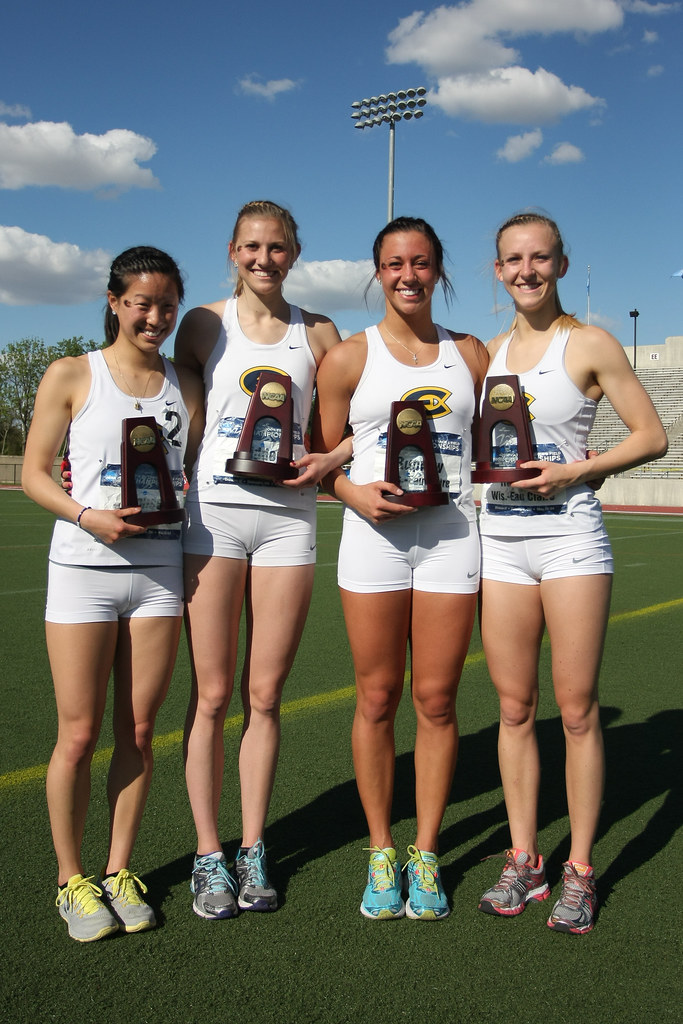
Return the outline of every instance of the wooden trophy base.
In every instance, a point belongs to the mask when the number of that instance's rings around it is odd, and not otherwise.
[[[279,482],[286,479],[293,479],[299,475],[298,469],[290,464],[290,460],[283,458],[279,458],[274,462],[268,462],[251,458],[250,452],[243,452],[237,451],[234,456],[226,461],[225,471],[237,476],[254,477]]]
[[[473,483],[501,482],[515,482],[539,476],[540,470],[533,468],[522,469],[518,462],[514,468],[499,469],[491,467],[489,463],[483,463],[477,463],[477,468],[472,471],[471,478]]]
[[[437,491],[405,492],[401,495],[383,492],[384,499],[392,503],[418,508],[423,507],[444,505],[449,503],[449,495],[440,489]]]

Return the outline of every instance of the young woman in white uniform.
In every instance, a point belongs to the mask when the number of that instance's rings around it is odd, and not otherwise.
[[[185,540],[187,623],[194,668],[193,688],[186,724],[186,781],[199,841],[191,883],[194,912],[207,919],[232,918],[239,910],[269,911],[277,908],[277,894],[267,875],[263,836],[279,753],[281,693],[298,647],[311,596],[315,558],[315,508],[316,458],[305,454],[304,443],[317,365],[340,337],[330,319],[288,305],[281,288],[300,251],[296,224],[288,211],[270,202],[248,202],[238,215],[228,250],[238,278],[235,297],[190,310],[178,329],[176,362],[203,374],[206,391],[206,429],[188,499],[188,522]],[[283,484],[234,476],[226,471],[226,460],[233,455],[259,373],[266,368],[290,375],[294,408],[294,460],[305,469],[300,478]],[[241,607],[246,607],[248,638],[241,685],[245,718],[239,756],[242,814],[242,840],[236,856],[234,874],[229,869],[219,839],[218,816],[224,765],[223,726],[233,689]]]
[[[147,889],[130,869],[130,860],[150,784],[153,764],[152,739],[155,717],[167,691],[175,659],[182,618],[182,557],[180,523],[147,528],[125,520],[140,508],[121,508],[122,419],[154,416],[164,436],[168,468],[182,505],[184,457],[202,435],[203,399],[200,380],[185,369],[177,372],[158,350],[174,329],[184,287],[175,261],[159,250],[141,246],[124,252],[112,263],[105,328],[108,344],[104,349],[51,363],[40,385],[26,448],[22,482],[27,495],[57,516],[51,545],[45,631],[57,702],[59,733],[47,774],[47,797],[59,875],[57,904],[74,940],[94,941],[120,929],[131,933],[155,926],[154,913],[141,896]],[[101,880],[83,874],[81,846],[90,792],[90,767],[105,708],[108,678],[114,668],[114,750],[109,770],[110,844]],[[52,478],[53,462],[68,430],[73,488],[69,495]]]
[[[513,328],[489,342],[490,376],[518,374],[529,409],[535,460],[524,465],[538,470],[537,477],[510,484],[488,483],[482,498],[482,636],[489,670],[500,699],[499,761],[512,840],[501,879],[483,895],[478,907],[487,914],[517,916],[530,900],[544,900],[550,893],[537,837],[537,804],[541,776],[534,722],[538,701],[538,658],[545,626],[551,641],[554,692],[561,714],[566,746],[566,781],[572,844],[562,873],[562,891],[547,922],[552,929],[579,934],[592,930],[597,903],[592,854],[603,790],[604,760],[598,701],[598,677],[609,608],[612,574],[611,552],[598,501],[588,481],[622,471],[664,454],[667,438],[650,399],[634,373],[619,342],[601,328],[584,325],[562,311],[556,284],[567,272],[568,262],[557,225],[543,214],[523,213],[508,220],[498,232],[495,272],[515,304]],[[598,403],[605,394],[631,432],[623,442],[587,461],[586,443]],[[494,435],[495,455],[504,466],[516,460],[516,440]]]
[[[455,769],[458,741],[455,697],[473,625],[478,588],[480,554],[470,476],[472,415],[486,365],[485,347],[474,337],[445,330],[431,320],[432,295],[440,280],[448,295],[441,243],[428,223],[414,218],[398,218],[381,231],[373,248],[376,276],[384,292],[387,307],[381,323],[344,341],[326,356],[318,376],[319,419],[313,445],[329,452],[340,442],[348,419],[352,428],[354,458],[349,479],[340,469],[329,476],[331,491],[346,504],[339,560],[339,585],[356,675],[357,700],[352,739],[357,784],[369,827],[371,858],[360,913],[376,920],[407,916],[424,920],[444,919],[449,910],[438,867],[438,836]],[[416,510],[387,500],[386,493],[401,495],[400,488],[386,481],[384,462],[391,402],[413,398],[424,401],[448,504]],[[401,868],[390,825],[395,760],[394,720],[403,689],[408,644],[411,650],[411,689],[417,720],[415,751],[417,829],[414,844],[408,847],[408,901],[402,898]]]

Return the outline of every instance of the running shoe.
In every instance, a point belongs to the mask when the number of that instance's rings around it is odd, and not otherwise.
[[[367,918],[374,920],[398,919],[405,915],[405,907],[402,895],[402,883],[401,866],[396,857],[396,852],[394,848],[383,849],[376,846],[368,850],[371,854],[368,871],[368,880],[360,907],[361,914]]]
[[[238,902],[239,908],[243,910],[264,911],[273,911],[277,909],[278,899],[276,891],[268,879],[265,849],[260,837],[248,850],[238,850],[235,861],[235,873],[239,889]]]
[[[562,889],[560,897],[556,903],[547,922],[548,926],[552,929],[573,934],[583,934],[592,930],[597,906],[596,883],[592,868],[583,865],[579,866],[567,861],[563,866]]]
[[[228,868],[225,857],[221,852],[220,856],[211,855],[195,856],[190,887],[194,895],[193,910],[199,917],[215,920],[235,917],[238,912],[236,897],[237,893],[237,885]]]
[[[121,929],[127,933],[132,933],[154,928],[156,924],[156,919],[153,910],[143,899],[141,894],[148,892],[147,887],[133,872],[127,869],[122,869],[118,874],[105,877],[101,882],[102,890],[110,909],[117,920]]]
[[[101,901],[102,891],[94,882],[94,876],[84,878],[80,873],[68,878],[67,885],[58,890],[56,902],[61,917],[67,922],[69,936],[79,942],[89,942],[98,940],[118,931],[119,925],[112,913]]]
[[[513,849],[505,852],[506,862],[498,883],[484,893],[478,906],[480,910],[487,914],[503,916],[515,916],[523,912],[528,902],[532,900],[539,901],[545,900],[551,893],[545,878],[545,866],[542,858],[539,854],[537,867],[533,867],[530,855],[523,850]]]
[[[450,912],[447,900],[442,886],[437,858],[433,853],[419,850],[414,846],[408,846],[409,859],[406,865],[406,872],[408,880],[408,899],[406,903],[406,913],[409,918],[421,920],[439,920],[448,916]]]

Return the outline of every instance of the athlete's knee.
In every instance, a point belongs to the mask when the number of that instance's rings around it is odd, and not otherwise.
[[[434,726],[443,726],[452,724],[455,720],[455,695],[450,693],[419,693],[414,690],[413,701],[418,718]]]
[[[67,728],[61,728],[55,750],[55,755],[70,766],[77,767],[91,760],[96,746],[99,730],[92,722],[73,723]]]
[[[570,736],[578,738],[600,731],[599,708],[597,701],[590,700],[585,702],[573,702],[561,707],[561,717],[564,730]]]
[[[528,729],[534,727],[536,712],[536,703],[535,699],[525,700],[515,699],[508,697],[500,697],[500,722],[507,728]]]

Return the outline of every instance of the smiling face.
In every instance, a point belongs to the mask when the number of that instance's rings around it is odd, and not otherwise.
[[[250,290],[260,294],[280,289],[291,267],[300,253],[290,251],[282,222],[277,218],[254,216],[247,216],[240,219],[235,238],[229,243],[229,256],[236,268],[239,280]]]
[[[556,289],[557,281],[565,275],[568,267],[568,258],[559,251],[556,237],[549,224],[540,221],[523,224],[516,224],[504,229],[498,238],[498,257],[495,262],[496,276],[513,300],[518,311],[528,313],[536,312],[544,309],[548,303],[553,302],[553,309],[559,310]]]
[[[174,280],[163,273],[144,273],[129,277],[126,290],[118,297],[108,291],[108,303],[118,322],[118,340],[124,339],[145,353],[158,350],[175,328],[179,305],[178,289]]]
[[[377,278],[382,287],[387,303],[403,315],[417,311],[430,303],[440,275],[431,241],[418,230],[394,232],[385,236],[381,245]]]

